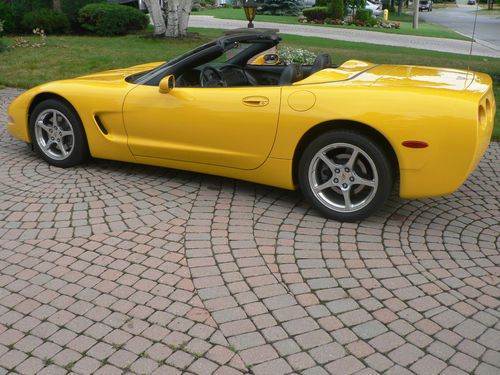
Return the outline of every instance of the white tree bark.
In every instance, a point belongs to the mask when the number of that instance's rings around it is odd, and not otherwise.
[[[151,16],[154,26],[154,36],[164,36],[176,38],[179,37],[183,37],[187,35],[188,22],[191,11],[193,0],[166,0],[166,9],[162,10],[158,0],[143,0]]]
[[[164,36],[167,30],[164,17],[158,0],[143,0],[146,6],[151,17],[154,27],[154,36]]]
[[[186,36],[187,32],[188,22],[191,11],[193,0],[168,0],[167,3],[166,15],[167,23],[167,30],[165,35],[169,37],[181,37]]]
[[[178,22],[179,35],[182,36],[186,36],[187,34],[188,23],[192,8],[193,1],[191,0],[181,0],[181,3],[178,10],[178,16],[179,24]]]

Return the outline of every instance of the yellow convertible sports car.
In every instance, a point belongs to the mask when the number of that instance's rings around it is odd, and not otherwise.
[[[168,62],[148,64],[44,84],[22,94],[10,105],[8,127],[14,136],[31,144],[41,157],[54,166],[69,167],[82,162],[89,156],[207,173],[251,181],[288,189],[300,189],[306,199],[326,216],[337,220],[353,221],[365,218],[384,204],[398,178],[400,196],[406,198],[428,197],[447,194],[457,189],[474,169],[487,148],[492,133],[495,105],[491,79],[487,74],[457,70],[414,66],[380,65],[354,60],[332,67],[329,55],[320,55],[312,66],[278,64],[278,56],[266,52],[276,47],[281,40],[275,30],[237,30]]]

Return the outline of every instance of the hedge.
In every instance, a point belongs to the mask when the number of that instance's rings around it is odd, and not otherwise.
[[[307,19],[308,21],[317,20],[323,20],[327,18],[331,18],[332,16],[330,9],[327,7],[310,7],[312,8],[307,8],[303,9],[303,14]]]
[[[37,28],[43,30],[47,34],[60,34],[67,33],[70,29],[70,25],[67,17],[62,13],[53,11],[52,9],[42,8],[25,14],[21,23],[23,31],[30,33],[33,30]]]
[[[102,3],[90,4],[80,9],[78,18],[82,28],[91,33],[102,36],[124,35],[132,31],[138,31],[143,30],[147,27],[149,20],[147,16],[137,9],[122,5]]]

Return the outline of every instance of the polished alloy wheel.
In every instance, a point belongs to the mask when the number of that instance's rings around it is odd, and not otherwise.
[[[36,118],[34,126],[36,141],[41,151],[50,158],[54,160],[64,160],[71,155],[75,144],[75,136],[73,126],[66,116],[60,111],[53,109],[48,109],[41,112]]]
[[[309,182],[312,193],[321,203],[333,211],[347,213],[358,211],[370,204],[377,192],[379,181],[377,169],[373,160],[367,153],[357,146],[347,143],[334,143],[321,148],[313,157],[309,166]]]

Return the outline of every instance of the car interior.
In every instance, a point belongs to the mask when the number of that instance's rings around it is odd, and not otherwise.
[[[247,35],[243,36],[224,38],[200,47],[149,72],[131,77],[130,81],[134,83],[157,86],[162,79],[170,74],[176,76],[176,87],[236,87],[259,86],[282,86],[291,85],[323,69],[333,67],[330,55],[322,54],[317,57],[312,65],[291,64],[287,65],[281,64],[276,54],[268,51],[274,51],[281,39],[276,35]],[[264,63],[253,63],[258,56],[263,56]]]
[[[268,64],[257,65],[250,62],[255,55],[248,58],[248,50],[254,50],[250,47],[246,47],[243,54],[243,52],[224,62],[220,62],[216,59],[208,63],[187,69],[178,76],[176,85],[179,87],[234,87],[257,86],[273,86],[277,85],[282,86],[290,85],[303,79],[323,69],[332,67],[331,57],[327,54],[322,54],[318,56],[312,65],[289,64],[289,65],[278,64],[266,65]]]

